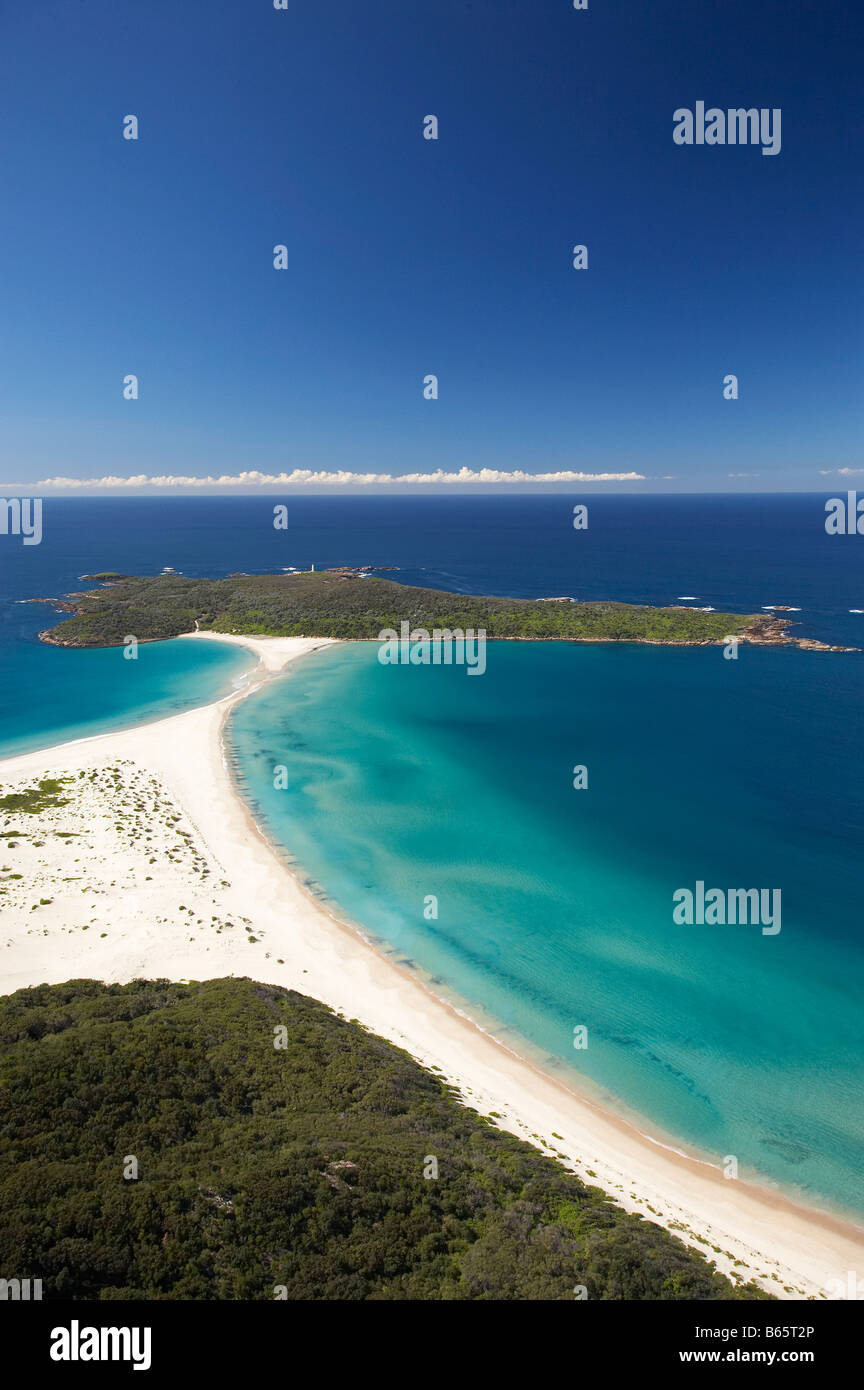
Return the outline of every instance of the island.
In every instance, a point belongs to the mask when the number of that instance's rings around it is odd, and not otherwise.
[[[789,635],[790,620],[767,615],[713,612],[681,606],[655,607],[608,601],[578,601],[567,596],[543,599],[467,595],[403,584],[379,577],[370,570],[345,566],[328,570],[259,575],[235,574],[220,580],[166,573],[141,577],[99,574],[100,588],[42,600],[74,616],[39,634],[44,642],[67,647],[102,647],[120,645],[129,634],[141,641],[163,640],[194,631],[280,637],[380,640],[381,633],[406,621],[418,629],[485,632],[487,639],[646,643],[656,645],[717,645],[735,636],[742,642],[835,651],[858,650]]]

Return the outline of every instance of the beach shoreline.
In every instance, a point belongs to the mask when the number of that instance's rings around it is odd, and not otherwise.
[[[149,896],[161,891],[161,883],[115,887],[132,850],[114,850],[107,824],[99,852],[105,855],[105,911],[116,924],[102,936],[61,940],[62,901],[40,910],[39,929],[0,928],[0,992],[81,977],[121,982],[136,977],[190,979],[243,975],[307,993],[394,1043],[458,1088],[465,1102],[547,1153],[554,1153],[587,1183],[604,1188],[621,1206],[662,1224],[714,1261],[721,1272],[755,1280],[780,1298],[827,1297],[834,1279],[843,1285],[864,1259],[864,1230],[838,1217],[799,1205],[776,1191],[724,1177],[719,1169],[653,1137],[569,1086],[472,1021],[310,893],[261,830],[234,783],[222,735],[233,707],[290,664],[334,643],[329,639],[253,638],[205,632],[185,636],[244,645],[260,662],[242,685],[216,702],[161,720],[5,759],[0,764],[2,783],[119,766],[140,801],[142,776],[165,790],[201,845],[196,863],[208,862],[206,896],[229,931],[198,927],[184,940],[164,892],[155,921]],[[40,873],[50,874],[50,845],[39,859]],[[96,798],[99,784],[87,783],[87,795]],[[181,863],[170,871],[185,885]],[[249,923],[248,930],[236,929],[237,918]]]

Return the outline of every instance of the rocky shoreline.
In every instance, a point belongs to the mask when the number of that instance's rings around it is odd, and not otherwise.
[[[619,644],[690,647],[723,646],[726,639],[667,639],[627,637],[623,638],[601,637],[503,637],[487,637],[488,642],[570,642],[584,644]],[[801,650],[844,653],[861,652],[859,647],[828,644],[815,639],[795,637],[786,633],[778,633],[761,630],[757,633],[752,630],[738,633],[730,633],[728,637],[736,637],[739,642],[760,646],[778,646],[793,647]],[[39,638],[43,643],[60,647],[99,650],[95,644],[64,640],[56,636],[56,628],[40,631]],[[140,638],[139,643],[154,641],[175,640],[171,638]],[[379,638],[352,638],[342,640],[378,642]],[[310,635],[310,640],[315,640],[314,635]]]
[[[764,619],[758,618],[749,630],[739,635],[739,641],[760,645],[777,645],[794,646],[801,650],[807,650],[837,652],[856,652],[862,650],[856,647],[830,644],[815,639],[795,637],[786,630],[794,625],[791,619],[767,617]]]

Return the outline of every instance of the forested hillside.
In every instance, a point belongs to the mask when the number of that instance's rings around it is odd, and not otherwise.
[[[234,633],[377,640],[382,629],[398,628],[403,619],[422,629],[483,629],[490,638],[578,639],[677,642],[715,642],[769,621],[757,615],[710,613],[682,607],[656,608],[609,602],[579,603],[463,595],[403,585],[379,577],[336,571],[272,575],[239,575],[215,581],[172,574],[141,578],[119,576],[93,591],[69,596],[63,605],[77,615],[42,634],[45,640],[63,645],[98,646],[121,644],[128,634],[143,640],[167,638],[199,628]]]
[[[590,1299],[718,1299],[766,1297],[754,1288],[735,1288],[663,1229],[624,1212],[532,1148],[458,1103],[446,1086],[404,1053],[300,994],[246,980],[225,979],[186,985],[139,981],[123,986],[84,981],[23,990],[0,1001],[0,1276],[42,1277],[45,1298],[271,1300],[283,1289],[290,1300],[566,1300],[583,1284]]]

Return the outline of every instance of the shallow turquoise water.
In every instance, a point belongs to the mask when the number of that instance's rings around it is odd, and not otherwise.
[[[733,1152],[750,1170],[862,1212],[860,1090],[864,809],[859,750],[864,658],[752,649],[725,663],[717,650],[494,645],[485,677],[468,679],[461,670],[379,667],[369,646],[345,647],[314,657],[237,712],[241,760],[274,833],[350,915],[470,1002],[664,1131],[717,1159]],[[864,545],[825,534],[823,497],[592,497],[591,528],[574,542],[570,497],[296,497],[289,532],[275,532],[268,498],[46,499],[43,544],[0,546],[0,753],[13,753],[156,718],[219,697],[251,661],[232,647],[178,642],[141,646],[138,663],[124,662],[120,651],[75,652],[42,646],[36,634],[60,615],[22,600],[77,590],[92,569],[220,575],[314,562],[396,565],[399,579],[464,592],[673,602],[684,593],[721,610],[750,612],[769,602],[796,605],[801,635],[864,644]],[[673,927],[670,894],[700,878],[717,887],[783,887],[783,931],[775,938],[744,928]],[[289,791],[272,791],[272,763],[282,760],[293,770]],[[573,792],[570,771],[577,761],[589,764],[589,792]],[[589,1050],[573,1052],[572,1028],[589,1026]],[[423,919],[423,898],[439,896],[438,921]]]
[[[255,658],[246,650],[217,642],[181,638],[170,641],[139,644],[137,659],[125,659],[122,648],[81,650],[53,647],[35,641],[21,642],[8,649],[9,661],[0,660],[0,758],[171,716],[225,696],[256,664]],[[7,652],[0,643],[0,659]]]
[[[752,648],[725,662],[720,650],[493,643],[485,676],[471,678],[459,667],[381,667],[374,644],[342,645],[307,660],[237,708],[229,729],[242,785],[273,836],[347,914],[454,993],[663,1132],[718,1162],[735,1154],[743,1175],[758,1176],[828,1205],[862,1213],[861,981],[860,872],[864,801],[848,731],[857,725],[862,676],[857,658]],[[672,921],[672,893],[701,879],[710,887],[782,889],[782,931],[769,937],[756,926],[677,926]],[[573,790],[572,768],[588,765],[589,789]],[[588,1027],[588,1049],[573,1050],[574,1027]],[[288,767],[288,788],[274,789],[274,767]],[[438,898],[437,921],[423,916],[428,894]]]

